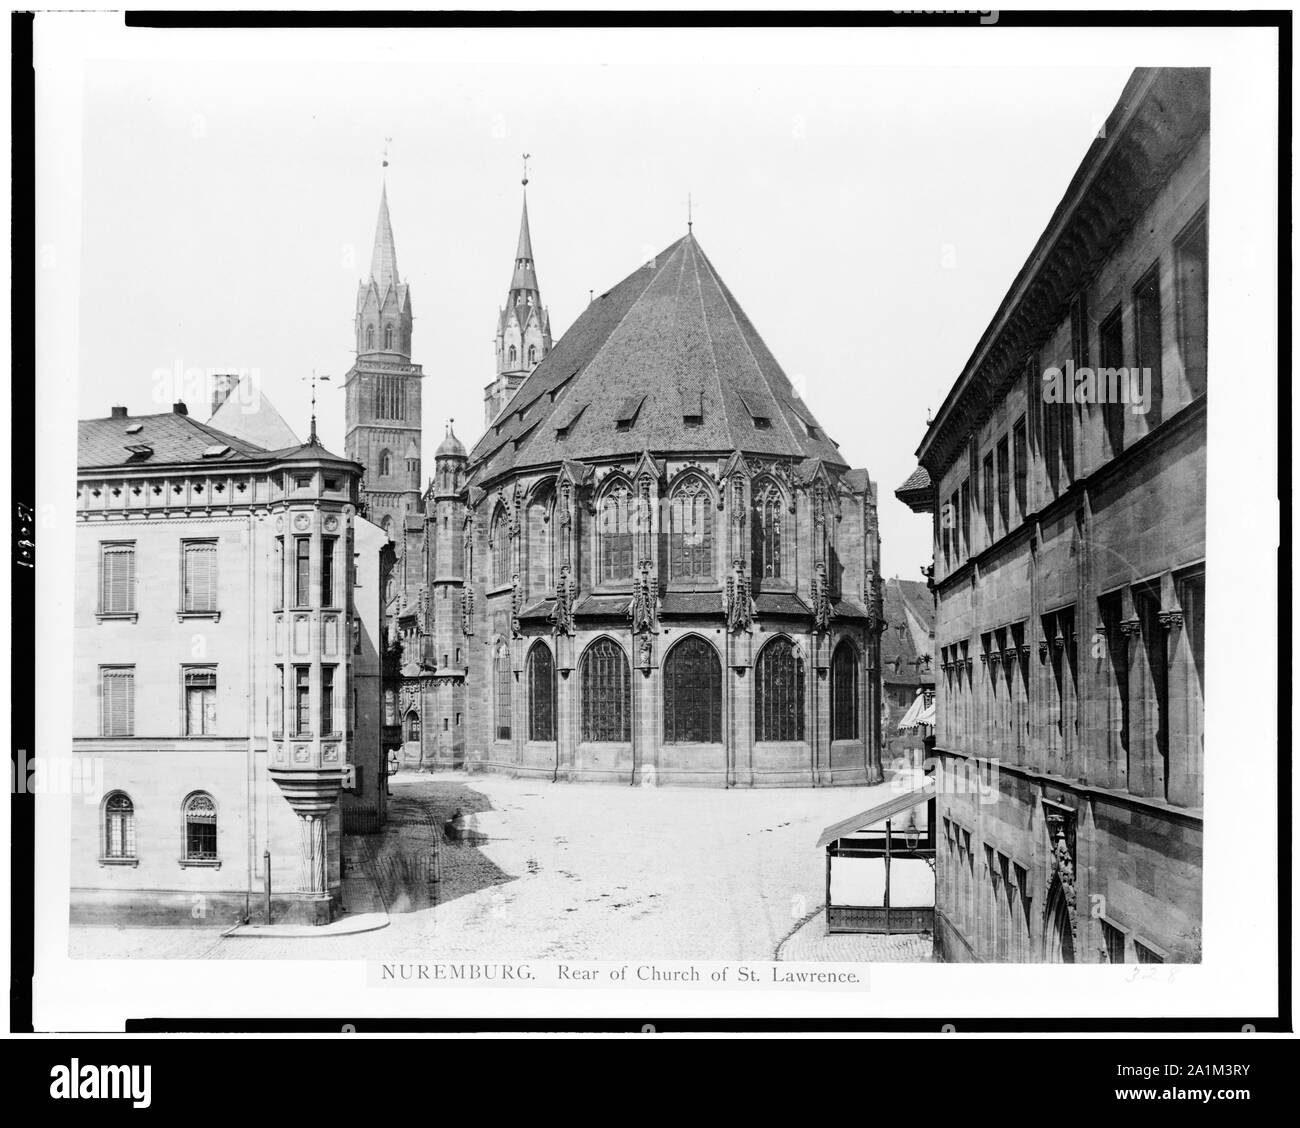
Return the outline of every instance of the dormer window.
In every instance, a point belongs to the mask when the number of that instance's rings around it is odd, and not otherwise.
[[[645,397],[645,393],[625,397],[615,417],[616,430],[621,431],[630,431],[634,425],[641,406]]]

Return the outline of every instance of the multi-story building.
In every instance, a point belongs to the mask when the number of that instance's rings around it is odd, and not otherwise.
[[[273,919],[321,922],[340,904],[340,831],[375,829],[384,816],[387,783],[380,748],[380,551],[385,535],[358,513],[362,467],[325,451],[312,431],[308,443],[272,451],[192,419],[180,402],[171,413],[131,417],[124,407],[79,424],[74,670],[74,752],[104,784],[97,804],[73,803],[72,912],[76,920],[210,922],[262,916],[269,853]]]
[[[882,693],[882,740],[887,762],[901,758],[915,761],[922,746],[922,738],[914,732],[900,732],[898,726],[914,704],[918,694],[933,694],[935,685],[934,650],[934,599],[926,583],[893,577],[883,582],[883,626],[880,645]]]
[[[944,960],[1147,962],[1198,960],[1200,955],[1205,594],[1205,506],[1209,71],[1143,69],[1134,73],[1035,247],[923,438],[917,471],[897,494],[916,510],[934,515],[938,674],[935,752],[939,764],[936,950]]]
[[[420,528],[403,547],[407,564],[395,572],[395,630],[402,682],[386,704],[401,729],[408,764],[494,770],[549,779],[746,786],[858,784],[880,781],[880,591],[876,491],[865,470],[851,468],[793,387],[691,234],[593,300],[567,333],[547,350],[469,454],[450,429],[437,452]],[[520,263],[531,263],[525,223]]]

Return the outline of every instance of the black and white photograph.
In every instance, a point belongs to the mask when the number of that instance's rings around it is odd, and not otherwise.
[[[1279,871],[1292,846],[1280,832],[1279,566],[1280,345],[1278,27],[1104,25],[1027,27],[1026,12],[874,13],[882,26],[672,26],[567,25],[210,27],[104,12],[35,17],[35,240],[34,749],[20,778],[36,798],[36,1029],[120,1029],[123,1020],[206,1015],[620,1014],[638,992],[676,1015],[1150,1017],[1262,1014],[1279,999]]]

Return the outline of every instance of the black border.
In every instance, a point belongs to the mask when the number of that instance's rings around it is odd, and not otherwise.
[[[1291,260],[1292,11],[999,11],[996,27],[1216,26],[1277,28],[1279,33],[1278,232],[1278,498],[1280,502],[1278,676],[1278,732],[1289,737],[1278,753],[1278,1015],[1195,1018],[1036,1019],[962,1018],[950,1020],[960,1032],[1015,1033],[1108,1032],[1187,1033],[1292,1031],[1292,836],[1290,734],[1292,687],[1290,575],[1293,563],[1290,466],[1292,390],[1289,377],[1292,361]],[[390,12],[223,12],[127,11],[123,16],[125,26],[156,28],[308,28],[620,27],[659,24],[690,28],[744,26],[978,27],[978,13],[826,12]],[[416,1033],[565,1031],[576,1032],[735,1032],[775,1033],[938,1032],[951,1024],[935,1019],[895,1019],[864,1016],[861,1020],[720,1018],[504,1019],[348,1019],[159,1018],[129,1021],[127,1031],[151,1034],[217,1032],[340,1032],[350,1027],[365,1032]],[[11,103],[13,279],[11,288],[12,412],[11,470],[15,502],[35,503],[33,448],[18,442],[20,435],[34,435],[35,308],[33,288],[23,282],[25,255],[36,248],[20,234],[35,229],[35,135],[32,13],[12,13]],[[12,788],[10,1030],[32,1033],[35,823],[33,797]],[[34,573],[14,556],[10,564],[13,583],[11,703],[13,771],[25,769],[24,757],[33,746],[35,698],[31,662],[22,660],[35,640]]]

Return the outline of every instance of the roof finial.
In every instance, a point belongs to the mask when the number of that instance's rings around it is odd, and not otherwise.
[[[693,202],[691,194],[688,191],[688,198],[687,202],[688,206],[688,234],[692,232],[693,228]]]
[[[310,378],[302,376],[303,380],[310,380],[311,388],[311,417],[310,432],[307,445],[317,446],[321,445],[317,432],[316,407],[316,387],[317,383],[330,381],[330,375],[317,375],[313,367]]]
[[[522,154],[523,160],[523,175],[521,183],[525,187],[529,184],[528,172],[528,162],[531,156],[529,153]]]
[[[392,137],[385,137],[385,142],[382,161],[382,167],[386,169],[388,166],[388,146],[392,141]]]

